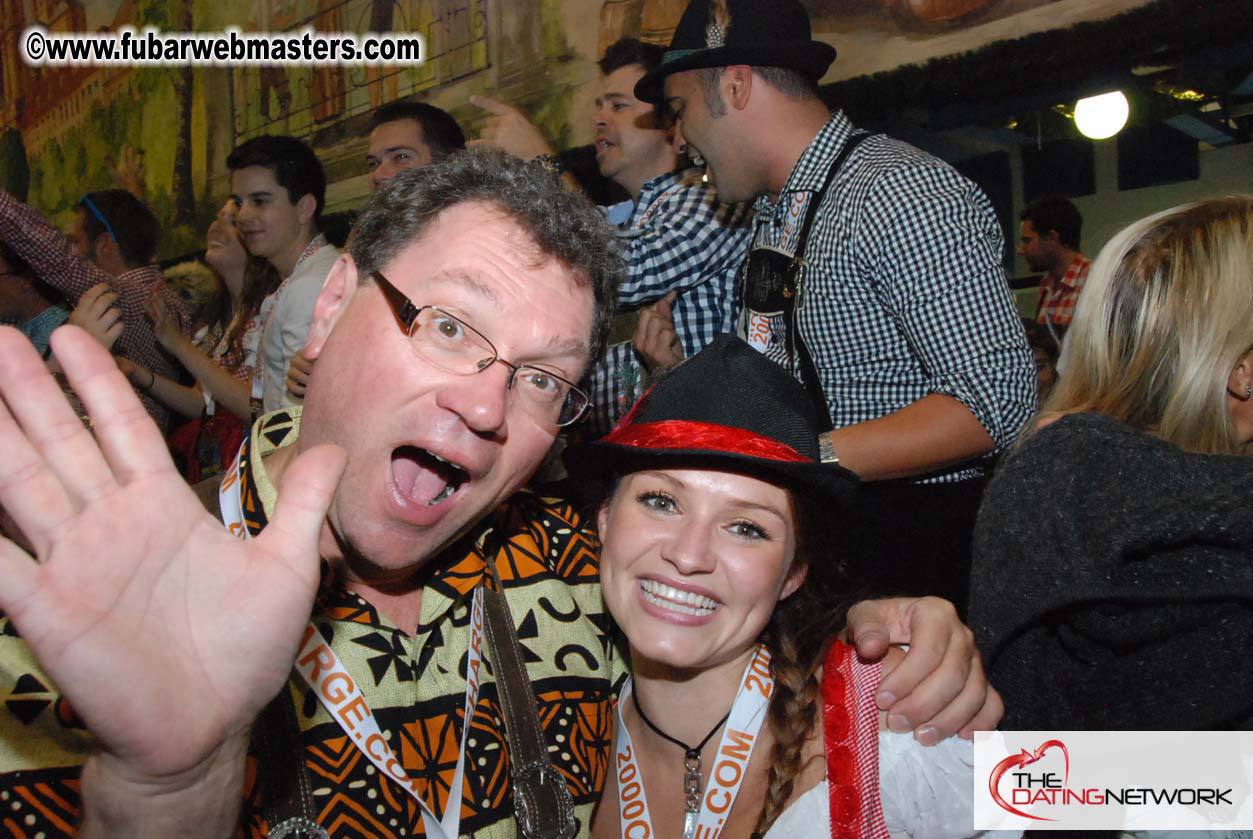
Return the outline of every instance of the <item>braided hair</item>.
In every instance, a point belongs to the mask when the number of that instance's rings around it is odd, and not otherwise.
[[[850,601],[847,571],[831,544],[830,532],[840,532],[829,509],[792,492],[792,506],[798,532],[795,561],[808,567],[805,582],[789,597],[778,603],[760,639],[770,652],[774,689],[766,717],[775,741],[768,773],[766,794],[753,836],[762,836],[783,811],[794,790],[794,784],[802,768],[804,747],[816,726],[821,707],[821,687],[818,671],[832,639],[843,629]]]

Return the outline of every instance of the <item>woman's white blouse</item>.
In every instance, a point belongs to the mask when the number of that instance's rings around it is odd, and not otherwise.
[[[973,743],[955,737],[947,739],[932,747],[923,747],[908,733],[882,731],[878,734],[881,799],[885,822],[892,839],[958,839],[962,837],[1021,837],[1018,831],[973,831]],[[828,790],[825,781],[808,790],[783,812],[768,831],[765,839],[830,839],[830,819]]]

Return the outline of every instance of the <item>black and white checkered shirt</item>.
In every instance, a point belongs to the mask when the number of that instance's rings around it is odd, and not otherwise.
[[[885,416],[933,393],[950,395],[968,407],[1001,449],[1013,440],[1035,409],[1035,376],[1031,355],[1000,264],[1003,236],[989,202],[979,188],[938,159],[904,143],[880,135],[868,138],[849,155],[824,199],[806,243],[797,314],[800,334],[812,354],[836,428]],[[764,195],[756,201],[753,244],[794,253],[808,202],[821,187],[833,161],[855,130],[844,116],[836,112],[802,155],[775,204]],[[797,365],[788,358],[784,317],[763,318],[746,311],[740,319],[741,334],[799,377]],[[980,475],[979,464],[968,464],[919,479],[924,482],[950,482]]]
[[[744,258],[751,233],[751,210],[747,204],[720,204],[713,188],[702,181],[699,171],[691,170],[684,173],[667,173],[645,183],[628,220],[618,231],[617,245],[629,268],[618,287],[619,306],[632,309],[657,301],[671,291],[679,292],[673,308],[675,329],[686,356],[692,356],[719,335],[733,331],[737,311],[738,269]],[[644,368],[629,341],[609,347],[605,356],[595,363],[584,382],[593,401],[588,433],[606,434],[644,391]]]

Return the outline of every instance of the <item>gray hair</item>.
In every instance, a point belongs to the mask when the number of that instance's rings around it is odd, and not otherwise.
[[[400,251],[420,237],[443,211],[463,202],[483,202],[499,208],[526,232],[543,255],[569,268],[578,284],[592,287],[595,303],[595,319],[589,342],[592,360],[600,356],[616,305],[616,288],[625,267],[613,249],[611,231],[601,212],[583,197],[565,189],[549,170],[494,149],[474,148],[452,154],[442,161],[396,174],[370,196],[357,221],[349,250],[362,281],[393,260]]]

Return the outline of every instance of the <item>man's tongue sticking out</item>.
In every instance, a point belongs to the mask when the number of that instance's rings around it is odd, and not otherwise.
[[[392,475],[397,491],[416,505],[431,505],[450,496],[459,484],[462,477],[456,467],[438,460],[423,450],[413,447],[402,447],[394,452],[392,458]]]

